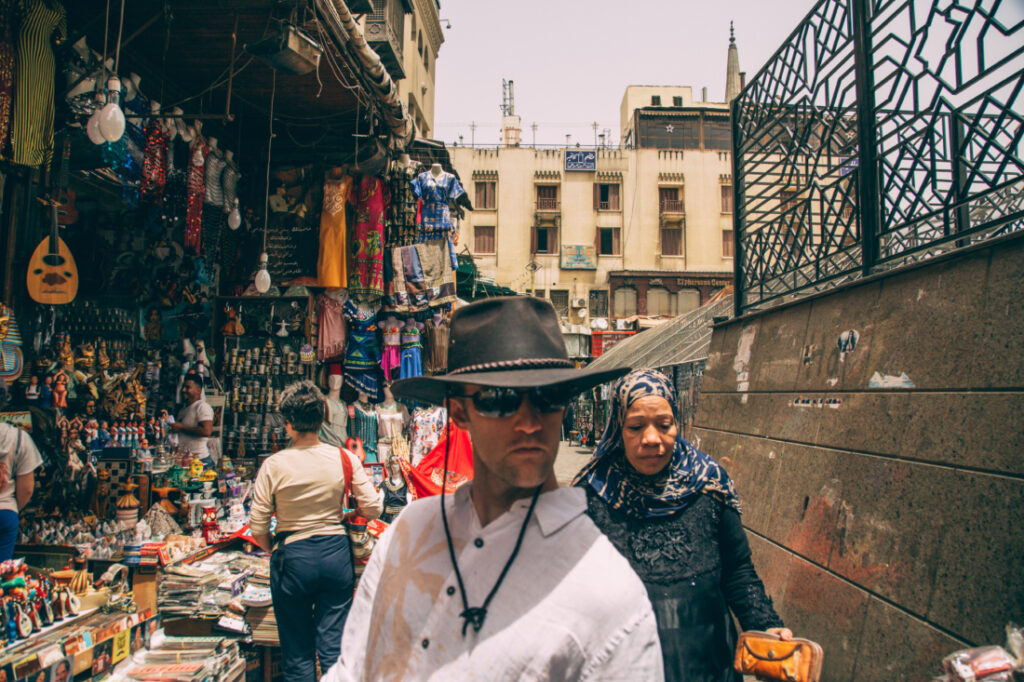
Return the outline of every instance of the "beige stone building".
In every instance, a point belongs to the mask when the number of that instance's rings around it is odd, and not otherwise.
[[[549,298],[568,322],[614,326],[614,319],[640,315],[678,315],[700,306],[715,292],[733,281],[732,168],[728,104],[694,100],[691,88],[676,86],[629,86],[624,93],[620,114],[622,144],[616,147],[539,148],[509,145],[487,148],[453,147],[448,150],[475,208],[460,224],[460,251],[468,248],[481,275],[495,279],[497,284]],[[737,93],[740,79],[734,44],[731,40],[728,77]],[[504,130],[503,139],[516,138]]]
[[[444,38],[436,0],[374,0],[374,11],[365,14],[362,21],[364,33],[371,47],[377,52],[389,74],[398,84],[399,95],[406,104],[416,127],[416,137],[429,138],[433,137],[436,63]]]

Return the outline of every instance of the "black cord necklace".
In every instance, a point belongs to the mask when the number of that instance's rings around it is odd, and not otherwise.
[[[447,472],[450,437],[450,429],[446,423],[446,443],[444,467],[441,495],[441,514],[450,558],[457,578],[463,609],[459,615],[465,621],[461,630],[464,638],[470,623],[477,634],[481,629],[487,614],[487,608],[498,590],[518,553],[526,530],[542,489],[543,485],[537,487],[533,494],[531,502],[518,535],[515,546],[500,575],[481,606],[477,607],[469,607],[465,587],[457,561],[445,511],[444,498],[447,479]]]

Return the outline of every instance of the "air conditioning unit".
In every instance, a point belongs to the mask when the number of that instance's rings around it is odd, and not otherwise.
[[[585,298],[573,298],[571,304],[573,308],[584,308],[588,305]]]
[[[625,318],[615,319],[615,326],[616,330],[623,331],[627,331],[632,330],[633,322]]]

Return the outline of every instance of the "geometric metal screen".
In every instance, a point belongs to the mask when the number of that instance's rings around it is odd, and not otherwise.
[[[736,314],[753,310],[1024,228],[1024,4],[1018,0],[961,1],[821,0],[732,103],[736,257]]]

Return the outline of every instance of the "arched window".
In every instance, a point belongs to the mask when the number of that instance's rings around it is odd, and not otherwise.
[[[696,309],[700,306],[700,292],[695,289],[680,289],[678,296],[678,314],[684,314]]]
[[[662,287],[650,287],[647,293],[647,314],[651,316],[662,315],[673,315],[674,313],[670,294],[668,290]]]
[[[628,317],[637,314],[637,294],[636,290],[632,288],[622,287],[615,290],[613,302],[613,312],[615,317]]]

